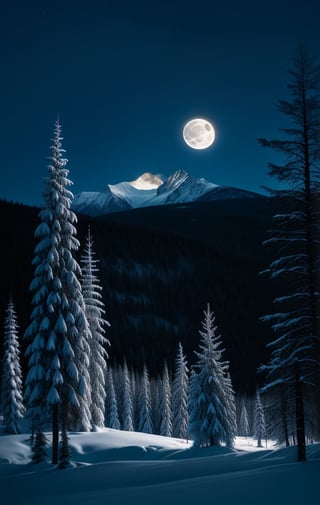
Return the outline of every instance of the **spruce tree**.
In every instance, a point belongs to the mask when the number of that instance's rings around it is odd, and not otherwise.
[[[139,392],[140,380],[138,374],[138,373],[131,369],[129,372],[130,383],[131,389],[132,398],[133,418],[133,431],[138,431],[139,421],[140,417],[139,400]]]
[[[93,241],[89,227],[86,241],[85,250],[81,260],[82,273],[82,277],[81,281],[82,285],[83,298],[85,306],[85,312],[91,333],[90,348],[90,360],[89,369],[91,389],[91,402],[90,406],[92,427],[103,427],[105,415],[105,399],[106,395],[105,386],[105,375],[107,355],[106,347],[111,345],[105,335],[105,327],[110,325],[104,317],[105,310],[101,292],[102,288],[97,276],[98,272],[97,263],[99,261],[94,258]]]
[[[18,337],[18,326],[14,303],[10,300],[6,312],[6,316],[4,326],[4,341],[2,365],[1,398],[1,408],[4,418],[4,425],[7,433],[15,434],[20,433],[20,422],[24,415],[25,410],[23,404],[22,381],[22,373],[20,363],[20,349]]]
[[[194,440],[195,446],[208,446],[225,444],[229,447],[233,446],[237,430],[236,421],[236,410],[231,380],[228,372],[229,368],[228,362],[222,361],[221,338],[215,335],[217,328],[214,324],[215,318],[209,304],[204,312],[203,329],[200,333],[201,339],[199,350],[196,354],[198,359],[197,364],[193,366],[189,395],[189,431]]]
[[[178,438],[186,438],[188,433],[189,418],[188,413],[188,399],[189,383],[187,363],[186,358],[183,353],[183,348],[180,341],[178,348],[176,363],[175,373],[172,385],[172,403],[173,421],[172,436]]]
[[[90,429],[90,379],[88,371],[90,352],[89,342],[90,338],[90,330],[86,319],[80,281],[81,270],[73,255],[80,246],[76,236],[76,216],[70,209],[73,194],[66,188],[72,184],[68,178],[67,161],[63,156],[61,126],[57,120],[49,159],[48,174],[44,181],[43,206],[39,213],[40,223],[36,229],[35,236],[38,241],[33,261],[34,269],[34,277],[29,289],[33,292],[31,322],[24,335],[27,345],[26,353],[29,369],[27,374],[25,396],[29,415],[38,433],[41,433],[50,416],[52,421],[52,437],[53,441],[52,460],[54,464],[58,464],[59,429],[62,411],[70,427],[85,430]]]
[[[138,431],[145,433],[153,433],[152,412],[151,396],[150,387],[150,382],[148,370],[144,364],[143,374],[141,378],[141,382],[139,398],[139,410]]]
[[[168,370],[167,363],[165,362],[162,376],[161,385],[160,408],[161,415],[160,430],[160,435],[170,437],[172,434],[172,418],[171,395],[171,391],[169,375]]]
[[[113,377],[112,368],[109,367],[107,371],[106,378],[106,399],[105,418],[105,422],[106,426],[110,428],[120,430],[120,425],[118,407],[118,403],[116,395],[113,381]]]
[[[122,429],[126,431],[133,431],[133,406],[131,386],[129,374],[127,364],[125,360],[123,367],[123,377],[122,400],[121,414],[122,422]]]
[[[289,120],[286,127],[281,130],[283,136],[281,140],[258,139],[262,146],[271,148],[285,156],[282,164],[269,163],[269,175],[276,178],[280,184],[280,189],[270,191],[273,196],[278,198],[280,210],[274,217],[274,228],[271,233],[271,238],[265,242],[274,246],[275,258],[266,271],[273,278],[282,278],[286,291],[273,301],[279,307],[277,312],[263,318],[273,326],[274,339],[270,344],[272,355],[269,363],[261,368],[268,376],[268,387],[275,387],[282,394],[287,393],[286,403],[295,404],[296,436],[299,461],[306,461],[305,436],[305,413],[304,396],[309,383],[315,384],[314,403],[318,410],[318,432],[315,436],[320,436],[320,409],[318,400],[320,388],[320,333],[319,329],[320,307],[320,260],[319,249],[320,215],[320,69],[304,48],[300,47],[293,61],[289,84],[290,100],[279,100],[279,110]]]

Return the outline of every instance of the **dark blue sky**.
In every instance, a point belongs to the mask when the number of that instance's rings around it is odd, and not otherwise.
[[[1,152],[0,197],[40,205],[43,178],[46,174],[48,150],[55,120],[59,114],[62,123],[66,153],[74,194],[86,190],[100,191],[109,183],[131,180],[146,171],[166,176],[180,168],[215,183],[259,191],[262,185],[275,184],[266,176],[268,160],[275,161],[275,154],[258,146],[257,137],[279,137],[278,129],[285,123],[276,106],[277,100],[287,96],[288,70],[298,44],[302,43],[318,58],[320,45],[320,5],[318,0],[271,0],[267,2],[198,0],[128,1],[78,0],[26,1],[11,0],[1,2],[0,23],[1,76],[0,83],[1,111]],[[212,148],[204,151],[192,150],[184,144],[181,133],[184,123],[196,115],[213,121],[216,131],[216,140]]]

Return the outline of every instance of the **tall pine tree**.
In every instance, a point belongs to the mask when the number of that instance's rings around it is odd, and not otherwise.
[[[143,370],[143,374],[140,380],[139,405],[139,409],[138,416],[139,414],[138,425],[138,431],[145,433],[153,433],[152,410],[150,384],[149,374],[146,365],[145,365]]]
[[[67,424],[73,428],[85,430],[90,429],[90,379],[88,371],[90,352],[90,332],[85,313],[80,281],[81,270],[73,254],[80,247],[76,235],[76,216],[70,209],[73,194],[66,188],[72,184],[68,177],[69,172],[66,167],[67,161],[63,156],[61,126],[57,120],[49,159],[48,174],[44,181],[43,205],[39,214],[40,222],[35,232],[35,236],[38,241],[33,261],[34,269],[34,277],[29,290],[33,291],[31,322],[24,335],[27,345],[26,353],[29,369],[27,374],[25,396],[29,415],[37,432],[42,432],[47,421],[51,416],[53,440],[52,460],[54,464],[58,463],[59,433],[62,411]]]
[[[126,361],[125,359],[123,367],[123,383],[121,403],[121,411],[122,425],[122,429],[126,431],[133,431],[133,402],[132,391],[129,373]]]
[[[228,371],[229,367],[228,362],[222,361],[221,338],[215,335],[217,328],[214,324],[215,318],[209,304],[204,312],[203,329],[200,333],[201,338],[200,349],[196,354],[198,359],[191,376],[189,396],[189,414],[190,418],[189,431],[193,438],[195,446],[211,446],[223,443],[232,448],[237,429],[236,420],[236,410],[232,386]]]
[[[4,426],[7,433],[16,434],[20,432],[20,422],[24,415],[24,411],[22,387],[22,373],[20,363],[20,350],[18,336],[18,327],[15,309],[13,301],[9,301],[6,313],[4,328],[4,344],[2,364],[1,399],[1,408],[4,418]]]
[[[112,369],[113,368],[109,367],[106,374],[106,399],[105,418],[105,422],[106,426],[110,428],[119,430],[120,426],[117,397],[116,397],[113,379],[113,374]]]
[[[171,388],[168,370],[167,364],[165,361],[161,382],[160,403],[161,420],[160,425],[160,435],[170,437],[172,434],[172,418],[171,395]]]
[[[318,409],[318,432],[315,436],[320,436],[320,408],[318,399],[320,392],[320,333],[319,328],[320,306],[320,259],[319,250],[320,214],[320,66],[316,65],[305,49],[301,47],[294,58],[288,88],[292,99],[279,101],[279,109],[289,121],[287,127],[281,130],[283,136],[281,140],[258,139],[262,146],[271,148],[284,155],[284,164],[269,163],[269,174],[283,184],[283,189],[272,190],[271,194],[279,198],[281,210],[274,217],[274,228],[270,239],[265,242],[276,246],[277,256],[267,270],[271,278],[282,278],[287,291],[284,296],[280,296],[274,301],[279,308],[277,312],[263,319],[271,323],[275,336],[270,345],[272,356],[269,364],[262,368],[268,375],[268,386],[276,387],[281,394],[287,393],[286,401],[295,405],[296,435],[299,461],[306,461],[305,438],[305,406],[304,398],[308,381],[317,385],[314,394],[314,403]]]
[[[101,293],[102,289],[97,275],[98,271],[97,265],[98,261],[94,258],[93,241],[89,227],[88,231],[84,253],[81,260],[82,274],[82,288],[85,311],[91,334],[90,349],[90,360],[89,369],[91,388],[91,401],[90,408],[93,427],[104,427],[106,390],[105,385],[105,375],[107,355],[106,347],[111,345],[105,335],[105,327],[110,325],[104,317],[105,311]]]
[[[189,383],[187,363],[186,358],[183,353],[183,348],[181,343],[179,343],[178,352],[177,352],[175,373],[172,385],[172,397],[173,427],[172,436],[178,438],[186,438],[188,433],[189,418],[188,415],[188,399]]]

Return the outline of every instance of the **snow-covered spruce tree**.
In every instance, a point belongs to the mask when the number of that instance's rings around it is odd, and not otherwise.
[[[319,287],[320,261],[319,255],[320,213],[320,67],[316,65],[304,48],[299,48],[293,62],[293,67],[290,73],[289,91],[292,99],[279,101],[279,109],[289,121],[289,126],[282,129],[283,140],[272,140],[258,139],[261,145],[275,150],[284,155],[284,162],[280,165],[269,162],[269,174],[283,184],[283,189],[271,190],[271,194],[279,199],[281,205],[280,212],[274,216],[274,226],[270,239],[265,242],[276,246],[277,256],[266,271],[273,278],[282,278],[288,292],[284,295],[273,300],[280,307],[277,313],[264,317],[264,320],[271,323],[275,336],[270,345],[272,352],[270,363],[262,368],[268,375],[268,387],[278,387],[281,382],[289,390],[294,384],[294,396],[288,396],[288,401],[295,404],[296,435],[298,450],[298,461],[306,461],[305,440],[305,429],[304,396],[307,383],[315,384],[314,401],[318,409],[318,432],[316,436],[320,435],[320,408],[318,399],[320,392],[320,344],[319,325],[320,291]]]
[[[105,327],[110,325],[108,321],[104,318],[105,310],[101,292],[102,288],[97,275],[99,271],[97,267],[98,260],[94,259],[93,241],[89,227],[84,252],[81,260],[82,276],[81,280],[85,312],[91,333],[90,348],[90,360],[89,369],[91,388],[91,402],[90,407],[92,427],[103,427],[105,415],[105,375],[107,355],[106,347],[111,344],[105,335]]]
[[[246,402],[242,401],[242,405],[240,413],[238,428],[238,434],[239,436],[248,437],[250,436],[250,429],[248,417],[248,414],[245,403]]]
[[[171,388],[168,370],[167,364],[165,361],[162,377],[161,384],[160,407],[161,416],[160,429],[160,435],[170,437],[172,434],[172,419],[171,396]]]
[[[262,447],[262,438],[266,436],[266,425],[265,421],[264,410],[262,404],[260,395],[259,390],[256,391],[255,406],[254,420],[253,435],[257,441],[257,447]]]
[[[133,431],[138,431],[139,419],[140,418],[139,411],[139,389],[140,381],[137,372],[131,369],[130,368],[129,373],[130,383],[132,399],[133,417]]]
[[[159,376],[150,378],[150,386],[151,404],[152,414],[153,434],[160,434],[160,429],[162,417],[161,406],[162,384],[162,380],[161,376]]]
[[[75,214],[69,208],[74,195],[66,188],[72,184],[68,177],[69,172],[66,167],[67,160],[63,158],[61,127],[58,120],[55,125],[54,137],[49,160],[48,175],[44,180],[43,205],[39,214],[40,222],[34,234],[38,241],[33,261],[34,269],[34,277],[29,289],[33,292],[31,322],[25,333],[27,345],[26,353],[29,369],[27,374],[25,395],[28,413],[36,430],[41,432],[50,416],[52,421],[52,463],[57,464],[58,460],[60,415],[63,411],[70,429],[90,430],[90,380],[88,371],[90,351],[88,342],[90,338],[90,330],[86,319],[80,281],[80,268],[73,255],[79,247],[75,225],[77,221]]]
[[[125,359],[123,367],[123,383],[121,403],[122,403],[121,408],[122,429],[126,431],[133,431],[133,406],[131,386],[128,368]]]
[[[196,365],[194,365],[191,377],[188,403],[189,409],[189,431],[196,446],[210,446],[224,444],[232,448],[237,430],[235,400],[231,380],[228,372],[229,366],[228,362],[222,361],[221,338],[215,335],[217,328],[214,324],[215,318],[209,304],[204,312],[203,329],[200,333],[201,338],[200,349],[196,354],[198,359]]]
[[[186,358],[183,353],[183,348],[180,341],[176,359],[176,365],[174,378],[172,384],[172,403],[173,421],[172,436],[178,438],[187,438],[189,422],[188,411],[188,399],[189,383],[188,370]]]
[[[8,304],[4,326],[4,341],[2,365],[1,398],[1,412],[3,413],[5,430],[7,433],[16,434],[20,432],[20,428],[19,423],[24,415],[25,409],[23,403],[22,380],[22,375],[20,363],[20,349],[18,337],[18,326],[14,303],[10,300]]]
[[[145,364],[143,371],[143,374],[141,378],[139,398],[139,410],[138,431],[145,433],[153,433],[152,412],[150,385],[149,374],[147,368]]]
[[[119,430],[120,428],[120,423],[119,418],[117,398],[115,392],[113,380],[113,375],[111,366],[109,367],[106,374],[106,395],[105,418],[105,424],[107,427]]]

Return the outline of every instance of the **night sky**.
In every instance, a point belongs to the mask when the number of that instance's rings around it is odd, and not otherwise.
[[[74,192],[103,190],[106,184],[132,180],[146,171],[166,177],[179,168],[220,185],[229,185],[261,192],[261,185],[275,185],[266,174],[268,161],[276,161],[276,154],[261,148],[256,141],[257,137],[279,138],[279,130],[284,124],[284,118],[277,110],[277,100],[287,97],[288,70],[298,44],[303,43],[317,59],[320,46],[320,4],[318,0],[221,1],[209,0],[134,1],[72,0],[2,0],[0,4],[1,104],[1,141],[0,197],[39,206],[55,119],[59,116],[63,127],[64,144]],[[182,140],[182,125],[193,117],[203,117],[212,121],[216,130],[216,140],[212,147],[205,151],[191,150]]]

